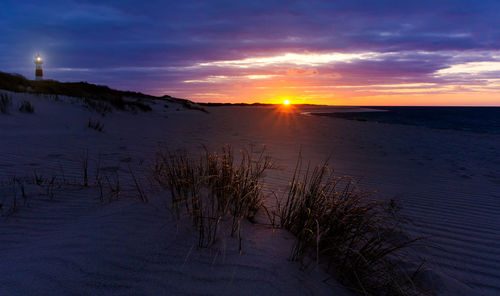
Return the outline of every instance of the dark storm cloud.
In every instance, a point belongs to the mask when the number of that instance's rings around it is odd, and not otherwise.
[[[395,53],[376,60],[360,60],[318,67],[319,73],[338,73],[345,82],[357,80],[375,81],[384,79],[421,81],[434,79],[431,74],[452,64],[474,60],[465,54],[458,58],[452,53],[465,51],[482,60],[494,59],[484,51],[500,50],[500,3],[496,1],[251,1],[105,1],[18,1],[4,0],[0,5],[0,70],[31,75],[32,68],[31,57],[37,50],[45,55],[48,69],[53,68],[53,77],[65,80],[87,80],[115,86],[130,85],[143,92],[158,85],[167,85],[171,89],[185,80],[201,79],[210,75],[233,75],[236,70],[219,68],[189,69],[194,65],[205,62],[240,59],[251,57],[277,55],[288,52],[362,52]],[[267,73],[286,72],[287,67],[278,69],[269,68]],[[252,74],[240,71],[240,75]]]

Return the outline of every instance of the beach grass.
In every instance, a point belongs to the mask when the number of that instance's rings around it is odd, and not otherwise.
[[[90,118],[89,118],[87,126],[88,128],[93,129],[97,131],[102,132],[104,128],[104,124],[102,123],[98,120],[94,120]]]
[[[215,242],[219,223],[225,218],[230,219],[231,231],[231,236],[238,234],[241,219],[253,219],[264,201],[261,179],[265,171],[271,168],[272,164],[269,157],[265,156],[263,152],[255,158],[251,150],[240,150],[240,160],[235,162],[234,151],[230,146],[223,146],[219,152],[210,152],[206,146],[197,158],[182,150],[172,152],[167,149],[163,149],[158,152],[154,172],[155,180],[164,188],[170,190],[171,196],[171,208],[175,210],[179,217],[181,210],[185,210],[192,218],[193,225],[199,229],[200,247],[206,247]]]
[[[8,114],[9,112],[9,110],[12,105],[12,98],[6,94],[0,94],[0,113],[4,114]]]
[[[172,151],[162,148],[158,153],[153,172],[156,181],[171,193],[170,208],[175,210],[178,217],[183,212],[188,213],[199,234],[199,247],[208,247],[216,241],[218,228],[223,219],[231,219],[231,236],[238,234],[241,219],[253,220],[259,210],[265,208],[274,227],[283,228],[295,235],[297,239],[289,259],[303,262],[305,258],[325,267],[349,288],[362,295],[419,295],[420,291],[411,278],[415,276],[397,264],[404,259],[404,251],[421,238],[410,239],[403,235],[403,224],[399,218],[398,207],[393,201],[383,202],[371,199],[369,194],[357,190],[352,180],[346,177],[336,177],[329,168],[327,161],[315,167],[303,169],[302,160],[299,156],[294,173],[284,196],[276,198],[276,205],[273,209],[263,206],[267,197],[262,190],[262,178],[266,170],[273,168],[272,160],[262,153],[254,159],[248,150],[241,150],[240,161],[235,161],[233,149],[229,146],[223,146],[219,152],[210,152],[206,147],[197,157],[183,150]]]
[[[26,101],[22,101],[18,109],[20,112],[24,113],[28,113],[33,114],[35,110],[34,106],[28,101],[24,100]]]
[[[288,230],[296,236],[297,240],[291,254],[291,260],[313,259],[318,264],[326,263],[328,269],[339,277],[347,287],[363,295],[419,295],[420,291],[412,279],[421,267],[420,265],[412,274],[398,265],[405,260],[405,250],[422,238],[407,238],[403,231],[403,223],[398,214],[399,208],[394,201],[382,202],[371,198],[370,194],[356,189],[354,182],[349,177],[336,177],[329,168],[328,161],[312,168],[308,165],[304,171],[301,157],[299,156],[293,176],[285,196],[276,200],[277,208],[276,213],[279,219],[279,226]]]

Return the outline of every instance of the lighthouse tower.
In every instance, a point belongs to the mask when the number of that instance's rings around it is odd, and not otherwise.
[[[43,73],[42,66],[43,62],[41,57],[38,53],[37,56],[35,58],[34,62],[36,66],[35,77],[36,80],[43,80]]]

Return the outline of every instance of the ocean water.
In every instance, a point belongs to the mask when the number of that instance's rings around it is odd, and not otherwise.
[[[349,108],[349,112],[345,112],[341,109],[336,110],[326,107],[322,110],[318,109],[308,113],[313,115],[328,116],[353,120],[364,121],[371,121],[383,123],[422,126],[437,129],[445,129],[467,131],[478,133],[493,134],[500,135],[500,107],[368,107],[370,110],[360,107],[357,111]]]

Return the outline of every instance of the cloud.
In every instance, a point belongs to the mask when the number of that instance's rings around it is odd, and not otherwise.
[[[437,75],[442,76],[457,74],[476,75],[486,74],[491,73],[498,75],[500,72],[500,61],[485,61],[481,62],[471,62],[459,64],[452,65],[448,68],[442,69],[436,72]]]
[[[493,83],[500,58],[500,3],[496,1],[443,0],[401,1],[390,0],[370,1],[255,1],[237,2],[224,0],[204,1],[142,1],[128,0],[103,2],[95,0],[69,1],[24,1],[3,0],[0,12],[0,71],[19,72],[29,77],[33,75],[32,55],[39,51],[45,58],[46,73],[49,77],[64,80],[85,80],[102,84],[157,94],[166,91],[183,95],[189,98],[197,98],[198,94],[223,94],[227,97],[234,95],[241,100],[268,95],[257,90],[278,90],[311,88],[308,90],[344,89],[347,95],[356,95],[370,85],[420,85],[416,90],[428,87],[440,92],[455,91],[460,87],[480,91],[479,85],[494,91],[498,86],[498,82]],[[316,96],[323,96],[327,93],[317,92]]]
[[[318,70],[315,68],[306,68],[308,69],[300,68],[290,68],[286,70],[286,75],[292,76],[293,75],[298,75],[313,76],[318,75]]]

